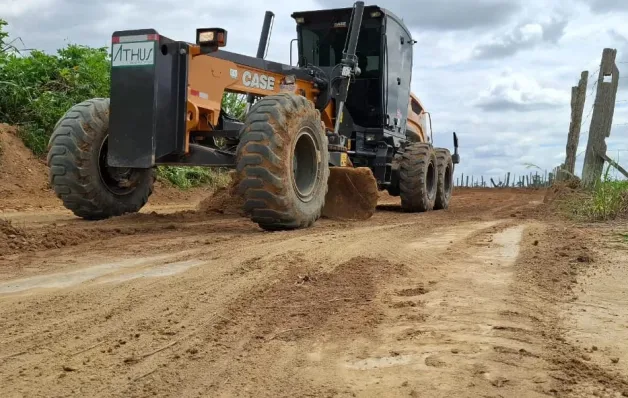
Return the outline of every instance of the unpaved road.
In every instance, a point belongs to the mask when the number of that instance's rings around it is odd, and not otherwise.
[[[544,192],[511,190],[457,190],[449,211],[402,214],[394,198],[385,198],[372,220],[358,222],[322,220],[309,230],[267,233],[235,215],[199,213],[182,203],[146,209],[145,213],[92,223],[77,220],[64,211],[1,213],[16,228],[0,262],[0,384],[3,397],[144,397],[463,397],[628,396],[628,289],[625,284],[628,246],[619,226],[575,226],[549,217],[543,205]]]

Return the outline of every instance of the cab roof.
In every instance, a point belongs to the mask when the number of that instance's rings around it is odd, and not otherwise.
[[[293,19],[302,18],[304,19],[303,25],[309,22],[320,22],[329,21],[333,23],[338,22],[346,22],[348,25],[353,7],[349,7],[345,8],[325,9],[317,10],[292,12],[291,16]],[[403,21],[393,13],[385,8],[374,5],[369,5],[364,7],[363,19],[370,18],[378,18],[382,16],[373,17],[372,15],[378,12],[396,21],[406,32],[411,39],[412,37],[411,33]]]

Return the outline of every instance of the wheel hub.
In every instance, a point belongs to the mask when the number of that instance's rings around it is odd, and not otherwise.
[[[292,185],[299,198],[305,202],[311,200],[316,187],[316,184],[319,178],[319,170],[318,149],[310,128],[304,127],[297,135],[294,146],[292,168]]]
[[[135,188],[137,181],[134,180],[135,174],[133,168],[122,168],[109,166],[107,161],[108,145],[108,135],[103,141],[99,153],[99,172],[101,180],[110,192],[117,195],[126,195],[131,193]]]

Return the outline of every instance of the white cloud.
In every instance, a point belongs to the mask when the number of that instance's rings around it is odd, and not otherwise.
[[[507,111],[511,110],[527,112],[536,110],[563,106],[569,103],[569,97],[565,90],[559,90],[551,88],[543,87],[532,77],[521,73],[517,73],[507,70],[500,76],[492,80],[488,88],[484,91],[480,93],[474,105],[486,111]]]
[[[34,13],[43,8],[49,7],[54,4],[55,0],[4,0],[0,5],[2,14],[1,17],[4,18],[13,18],[27,16],[32,13]]]

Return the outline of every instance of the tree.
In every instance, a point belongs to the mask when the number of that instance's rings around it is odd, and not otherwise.
[[[5,28],[8,24],[5,20],[1,19],[0,20],[0,48],[4,48],[5,46],[6,41],[8,37],[8,33],[6,31],[5,33]]]
[[[246,107],[246,96],[241,94],[231,93],[225,93],[222,100],[222,107],[226,113],[230,116],[242,121],[244,119]]]

